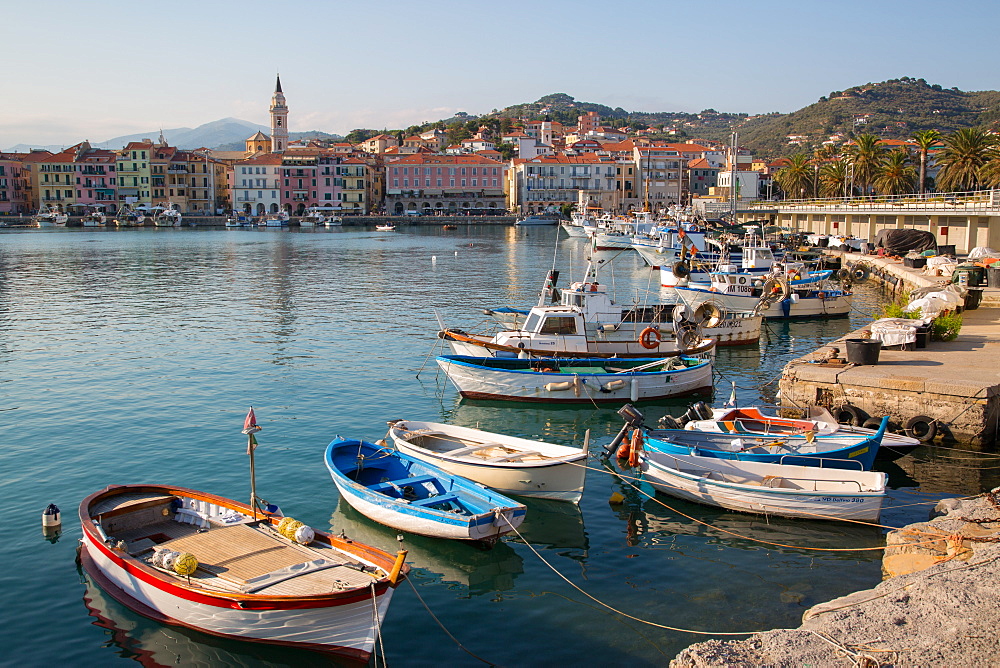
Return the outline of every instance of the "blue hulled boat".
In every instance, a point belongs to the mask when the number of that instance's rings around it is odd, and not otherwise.
[[[325,463],[342,497],[354,508],[376,522],[404,531],[434,537],[473,541],[492,542],[522,523],[526,512],[525,506],[483,486],[397,451],[390,446],[382,446],[365,441],[338,437],[326,448]]]

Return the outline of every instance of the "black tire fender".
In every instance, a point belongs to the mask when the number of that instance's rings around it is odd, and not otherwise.
[[[937,421],[927,416],[915,416],[906,421],[904,425],[904,432],[908,437],[915,438],[922,443],[927,443],[933,440],[937,433]]]
[[[835,414],[838,423],[845,424],[849,424],[853,426],[862,426],[869,417],[863,410],[851,405],[844,405],[839,408]]]
[[[871,429],[876,430],[880,428],[881,424],[881,420],[877,418],[867,418],[861,426],[866,429]]]

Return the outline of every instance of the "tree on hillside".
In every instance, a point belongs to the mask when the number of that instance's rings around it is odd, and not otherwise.
[[[853,142],[846,150],[849,163],[853,168],[853,182],[859,186],[862,194],[868,194],[872,184],[881,167],[886,148],[880,143],[880,139],[877,135],[866,133],[854,137]]]
[[[925,193],[925,189],[927,176],[927,156],[930,149],[940,141],[941,137],[940,132],[935,129],[930,129],[916,132],[912,135],[912,139],[916,142],[920,153],[920,160],[918,184],[918,191],[921,195]]]
[[[786,166],[781,168],[775,175],[775,179],[784,192],[795,198],[805,198],[807,189],[811,189],[814,172],[813,165],[808,155],[801,153],[790,157]]]
[[[888,195],[902,194],[912,192],[914,182],[917,176],[916,170],[910,163],[909,154],[904,150],[894,150],[885,157],[881,168],[874,180],[874,186],[880,193]]]
[[[954,132],[944,138],[944,147],[934,159],[941,167],[937,179],[938,191],[979,189],[983,184],[980,178],[980,171],[990,162],[999,156],[996,136],[989,134],[982,128],[965,128]]]

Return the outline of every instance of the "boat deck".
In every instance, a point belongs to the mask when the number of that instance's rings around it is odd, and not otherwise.
[[[119,533],[113,537],[126,542],[130,554],[149,562],[155,550],[169,550],[194,554],[199,563],[197,571],[191,575],[190,582],[209,588],[268,596],[302,596],[323,594],[365,586],[371,583],[380,573],[354,560],[348,555],[323,544],[303,546],[283,538],[272,529],[253,522],[207,529],[170,519]]]

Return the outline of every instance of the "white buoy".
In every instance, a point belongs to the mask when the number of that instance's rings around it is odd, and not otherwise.
[[[436,264],[437,257],[436,256],[432,256],[432,264]]]
[[[458,254],[458,251],[456,251],[458,250],[454,251],[454,254],[457,258]]]
[[[42,527],[57,527],[61,525],[61,516],[60,509],[54,504],[49,504],[47,508],[43,511],[42,518]]]

